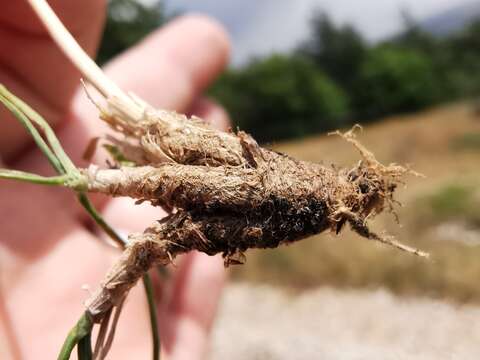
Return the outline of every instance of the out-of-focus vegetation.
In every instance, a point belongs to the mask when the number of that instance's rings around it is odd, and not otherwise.
[[[478,132],[467,132],[464,134],[462,134],[455,138],[451,140],[451,145],[453,149],[461,150],[465,150],[480,151],[480,133]]]
[[[417,114],[397,116],[370,126],[358,139],[364,143],[386,164],[392,161],[413,162],[413,168],[426,176],[425,178],[409,177],[406,182],[407,187],[398,189],[396,198],[406,206],[396,206],[401,226],[397,224],[394,217],[384,213],[373,220],[370,227],[377,232],[385,231],[401,241],[431,253],[431,260],[427,261],[361,238],[347,230],[339,236],[322,234],[289,246],[267,251],[248,251],[246,265],[232,268],[233,278],[242,281],[269,283],[289,289],[301,290],[321,286],[332,286],[342,288],[368,288],[385,287],[397,294],[441,298],[462,302],[470,301],[480,303],[480,288],[478,284],[480,273],[480,198],[478,162],[478,150],[449,146],[469,132],[479,133],[480,122],[471,105],[463,103],[445,106]],[[340,165],[350,166],[359,160],[358,152],[338,137],[318,136],[295,142],[276,144],[275,149],[304,160],[320,162],[326,159]]]
[[[235,125],[251,133],[259,140],[264,142],[303,136],[365,122],[374,121],[388,115],[417,111],[432,105],[461,98],[476,96],[480,93],[480,20],[472,22],[459,32],[440,38],[425,32],[409,17],[405,15],[405,31],[397,37],[375,44],[367,43],[355,28],[349,25],[338,26],[324,13],[318,12],[312,17],[310,34],[293,53],[256,59],[238,68],[231,68],[212,88],[210,94],[226,107],[230,113]],[[134,0],[110,0],[107,22],[98,59],[101,64],[135,43],[167,20],[161,0],[149,6]]]
[[[474,186],[469,186],[465,184],[460,184],[455,183],[448,184],[435,192],[421,199],[419,206],[423,217],[422,221],[427,221],[439,223],[449,221],[461,221],[467,223],[468,225],[478,227],[480,224],[480,213],[478,210],[480,204],[478,192]]]
[[[300,137],[321,131],[326,127],[330,128],[346,124],[348,104],[348,99],[343,90],[322,71],[317,68],[311,59],[298,56],[284,56],[276,55],[265,59],[253,62],[246,68],[230,70],[219,80],[212,92],[236,118],[234,123],[242,129],[252,130],[258,140],[267,140],[284,138],[287,133],[292,137]]]
[[[283,139],[335,129],[346,125],[373,121],[389,115],[416,111],[440,103],[477,95],[480,91],[480,21],[471,23],[462,31],[440,39],[423,31],[412,21],[406,22],[406,29],[400,36],[373,45],[366,42],[352,26],[337,26],[324,13],[318,13],[313,18],[310,37],[293,54],[283,55],[282,60],[286,64],[289,58],[297,64],[296,70],[286,70],[276,65],[279,60],[277,55],[262,59],[257,59],[238,69],[232,69],[214,86],[212,93],[230,112],[235,122],[262,141]],[[313,78],[315,73],[321,74],[325,82],[336,86],[324,87],[318,103],[342,95],[333,114],[330,108],[318,106],[314,113],[310,102],[297,103],[288,112],[276,104],[292,103],[292,87],[278,85],[284,83],[295,83],[298,89],[311,86],[303,77],[307,71]],[[258,88],[275,87],[274,97],[272,91],[258,92]],[[305,70],[300,72],[299,56],[304,59]],[[260,68],[264,70],[252,76]],[[330,88],[331,94],[325,92]]]
[[[351,93],[352,106],[356,115],[367,120],[394,113],[400,113],[423,108],[437,101],[440,95],[439,81],[435,75],[430,57],[411,49],[405,49],[389,44],[375,48],[369,51],[356,74],[356,83]]]
[[[139,41],[151,32],[164,23],[165,19],[162,3],[159,1],[149,6],[144,5],[138,1],[132,0],[109,0],[107,17],[103,35],[103,39],[98,53],[97,60],[100,64],[103,64],[113,57],[124,51]]]

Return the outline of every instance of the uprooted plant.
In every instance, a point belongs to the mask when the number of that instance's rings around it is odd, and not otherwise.
[[[79,47],[43,0],[29,0],[61,48],[79,68],[88,82],[103,96],[104,102],[98,106],[100,117],[118,134],[104,139],[113,155],[113,165],[106,169],[92,165],[85,169],[77,169],[67,157],[47,123],[25,104],[4,88],[0,88],[0,99],[27,128],[60,175],[48,178],[11,170],[0,170],[0,177],[68,187],[79,193],[83,204],[102,227],[114,238],[120,239],[92,208],[85,196],[85,192],[95,192],[115,196],[126,196],[164,208],[170,215],[153,224],[142,233],[130,235],[123,254],[109,272],[99,288],[86,303],[86,311],[67,339],[59,358],[66,359],[77,343],[80,356],[91,357],[90,336],[94,322],[101,324],[94,357],[104,358],[111,344],[115,324],[128,291],[154,265],[168,265],[177,255],[196,250],[212,255],[222,253],[226,265],[243,263],[243,253],[249,248],[272,248],[291,243],[328,230],[339,233],[346,224],[362,237],[384,243],[423,257],[427,254],[397,242],[390,237],[377,235],[368,228],[367,219],[386,210],[392,211],[394,203],[393,194],[402,177],[413,171],[394,164],[384,166],[355,139],[353,130],[339,135],[359,149],[362,160],[352,168],[342,169],[296,160],[286,155],[260,147],[251,136],[241,131],[225,133],[212,129],[200,119],[155,109],[133,95],[124,93],[112,83]],[[115,312],[110,334],[105,334],[114,308]]]

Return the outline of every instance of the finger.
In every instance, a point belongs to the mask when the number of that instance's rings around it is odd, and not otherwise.
[[[142,232],[156,221],[160,220],[168,214],[159,207],[152,206],[148,203],[136,204],[134,199],[126,198],[114,198],[107,203],[102,211],[102,215],[111,226],[119,231],[125,237],[132,233]],[[105,237],[106,235],[102,233],[101,236]]]
[[[13,333],[13,325],[9,314],[6,308],[5,299],[5,294],[2,288],[2,283],[4,280],[0,284],[0,358],[10,358],[15,359],[20,358],[21,354],[16,338]],[[6,255],[2,254],[1,245],[0,241],[0,264],[6,260]],[[4,167],[1,157],[0,158],[0,168]]]
[[[226,277],[226,272],[223,266],[223,260],[218,256],[213,258],[203,254],[194,252],[184,257],[173,279],[173,286],[172,293],[165,307],[161,309],[161,331],[163,342],[163,351],[168,359],[204,359],[209,343],[209,337]]]
[[[54,44],[26,1],[9,1],[2,3],[0,18],[0,82],[4,84],[43,115],[53,125],[57,124],[64,118],[80,77],[77,71]],[[80,2],[56,0],[50,2],[54,9],[82,46],[89,54],[93,54],[97,46],[104,20],[105,0],[89,0]],[[16,122],[9,121],[7,126],[3,126],[0,135],[0,153],[10,158],[29,143],[30,139]],[[0,112],[0,118],[7,118],[7,112],[2,108]]]
[[[121,55],[106,66],[107,75],[114,79],[121,88],[135,93],[154,106],[184,112],[199,94],[224,68],[229,58],[230,46],[228,36],[222,26],[215,21],[207,17],[198,15],[188,15],[174,20],[160,31],[152,35],[135,47]]]
[[[76,322],[84,310],[84,302],[89,296],[88,292],[82,289],[82,285],[88,284],[93,291],[118,253],[109,251],[84,230],[77,226],[65,235],[43,256],[33,261],[19,257],[17,261],[17,270],[22,270],[20,275],[13,269],[9,269],[5,262],[1,262],[2,278],[0,289],[5,295],[4,303],[6,311],[10,316],[12,337],[22,351],[20,358],[29,359],[37,358],[48,359],[55,358],[68,331]]]
[[[193,104],[189,111],[189,114],[194,115],[204,120],[208,123],[215,128],[225,131],[229,130],[231,126],[231,121],[229,115],[223,107],[213,100],[208,98],[202,97],[193,103]]]
[[[1,221],[0,244],[0,263],[6,267],[10,263],[2,261],[2,248],[6,255],[12,255],[23,261],[35,261],[40,257],[48,253],[62,235],[70,231],[71,227],[79,224],[71,216],[75,208],[71,200],[72,194],[60,189],[17,182],[13,181],[1,180],[0,187],[0,217]]]

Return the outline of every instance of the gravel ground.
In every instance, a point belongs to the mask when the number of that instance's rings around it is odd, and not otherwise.
[[[384,360],[411,359],[417,360],[438,359],[480,359],[480,307],[455,305],[450,303],[428,299],[411,298],[407,299],[394,296],[386,291],[344,291],[326,288],[306,292],[298,296],[292,296],[272,287],[237,284],[229,287],[225,293],[214,332],[210,360],[278,359],[299,360],[307,359],[342,360],[380,359]]]

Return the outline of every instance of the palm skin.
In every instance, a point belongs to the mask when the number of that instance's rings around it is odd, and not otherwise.
[[[55,358],[67,332],[83,311],[83,303],[89,294],[80,287],[85,283],[94,289],[119,253],[104,244],[70,191],[2,180],[0,187],[0,339],[0,357],[8,359]],[[200,97],[200,93],[224,67],[228,59],[229,41],[222,28],[213,21],[201,16],[184,16],[151,35],[139,45],[108,64],[105,72],[122,88],[135,93],[158,108],[174,109],[181,112],[192,111],[219,126],[228,124],[227,116],[221,108]],[[0,81],[50,121],[66,150],[76,164],[84,166],[81,156],[90,138],[105,133],[105,127],[99,122],[95,108],[88,101],[79,85],[79,75],[54,45],[25,2],[13,1],[2,4],[0,15]],[[195,253],[179,259],[171,277],[161,285],[157,282],[157,291],[162,294],[158,307],[163,356],[167,359],[200,359],[206,354],[209,333],[225,278],[221,259],[208,257]],[[136,286],[127,300],[110,357],[114,359],[148,359],[151,355],[151,338],[145,297],[141,286]],[[104,20],[105,2],[98,0],[70,1],[57,0],[49,2],[83,47],[91,54],[95,53]],[[26,133],[2,107],[0,111],[0,154],[4,166],[44,174],[51,174],[46,161],[34,147]],[[140,231],[153,221],[165,215],[160,210],[143,205],[134,208],[130,200],[95,198],[94,202],[112,225],[125,233]]]

